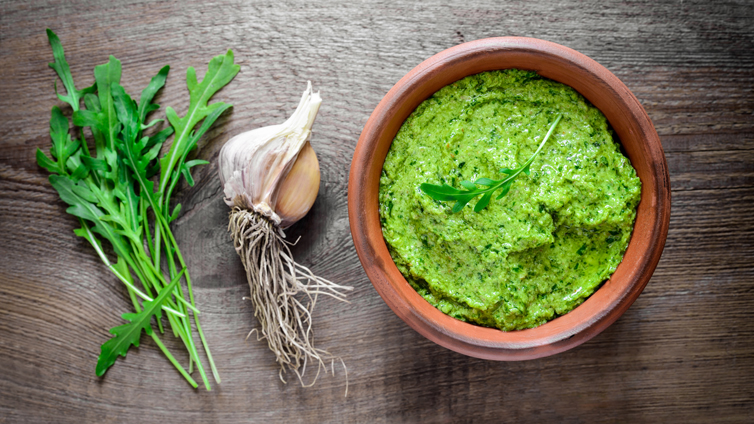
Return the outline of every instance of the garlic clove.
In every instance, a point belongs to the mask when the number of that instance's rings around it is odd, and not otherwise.
[[[279,188],[275,211],[281,219],[280,227],[284,230],[305,216],[313,205],[317,197],[320,183],[320,168],[316,154],[310,143],[306,142],[285,179],[281,184]]]

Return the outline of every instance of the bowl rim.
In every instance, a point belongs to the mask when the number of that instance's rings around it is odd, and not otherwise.
[[[353,242],[364,270],[377,291],[390,308],[413,329],[434,342],[462,354],[490,360],[523,360],[548,356],[580,345],[603,331],[627,310],[646,286],[660,259],[667,236],[670,214],[670,184],[666,161],[659,136],[639,101],[619,79],[600,64],[579,52],[552,42],[528,37],[496,37],[468,42],[445,50],[422,62],[397,82],[379,103],[367,121],[355,149],[348,182],[348,215]],[[642,193],[633,234],[623,260],[613,275],[584,302],[570,312],[535,328],[508,332],[467,323],[446,315],[427,302],[409,285],[390,257],[379,223],[378,202],[379,178],[387,151],[397,131],[411,112],[438,89],[464,77],[488,70],[509,68],[528,69],[574,88],[605,114],[642,180]],[[623,143],[630,139],[630,147]]]

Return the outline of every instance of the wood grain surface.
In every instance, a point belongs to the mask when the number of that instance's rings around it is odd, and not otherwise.
[[[754,29],[754,11],[747,1],[499,1],[485,0],[408,2],[326,1],[31,1],[0,1],[0,317],[0,423],[23,422],[366,422],[408,423],[431,422],[754,422]],[[643,294],[622,318],[600,335],[576,349],[547,358],[522,362],[492,362],[465,357],[428,342],[397,318],[376,293],[362,270],[351,241],[346,208],[347,177],[355,143],[368,116],[389,88],[423,59],[461,42],[502,35],[531,36],[563,44],[590,56],[616,74],[642,102],[663,141],[673,189],[670,231],[662,260]],[[192,389],[146,337],[100,379],[93,374],[100,346],[131,306],[126,291],[83,240],[71,233],[77,225],[35,161],[35,148],[49,149],[49,108],[60,103],[54,96],[55,73],[46,66],[53,59],[44,31],[48,26],[59,34],[79,88],[92,83],[92,69],[112,54],[123,61],[123,84],[129,92],[139,92],[162,65],[171,64],[171,74],[158,102],[183,114],[189,103],[184,81],[186,67],[195,66],[201,76],[210,58],[232,47],[242,71],[216,98],[235,105],[202,140],[195,156],[213,162],[195,171],[195,187],[181,186],[176,200],[185,206],[173,229],[191,270],[204,329],[223,380],[210,391]],[[355,287],[348,305],[322,299],[315,314],[317,344],[342,357],[348,367],[349,395],[344,399],[345,377],[341,366],[309,388],[280,383],[275,362],[265,343],[244,338],[257,325],[249,302],[241,299],[248,291],[244,271],[226,231],[228,214],[215,168],[219,148],[229,137],[255,127],[280,122],[292,112],[308,79],[324,98],[312,140],[322,166],[320,193],[312,212],[289,230],[296,258],[323,277]]]

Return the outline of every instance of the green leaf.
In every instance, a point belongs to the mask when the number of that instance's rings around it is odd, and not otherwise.
[[[182,174],[186,180],[189,186],[193,187],[195,184],[195,182],[191,174],[189,169],[184,165],[186,164],[182,164],[180,168]]]
[[[107,162],[102,159],[93,158],[88,156],[82,156],[81,160],[84,165],[90,170],[95,171],[107,171],[108,169]]]
[[[494,192],[490,191],[486,193],[482,196],[482,197],[477,203],[474,208],[474,212],[479,212],[488,206],[489,203],[493,193]]]
[[[505,196],[510,190],[513,181],[511,180],[501,186],[502,191],[500,193],[497,197],[496,199],[498,200]]]
[[[190,169],[192,167],[199,165],[205,165],[210,163],[210,162],[206,160],[197,159],[185,162],[185,167]]]
[[[54,105],[51,111],[50,126],[50,133],[52,141],[52,148],[51,152],[52,156],[65,162],[65,156],[64,151],[68,143],[71,142],[69,131],[68,119],[63,115],[61,109]]]
[[[185,270],[184,268],[169,285],[161,290],[159,294],[154,300],[142,303],[143,309],[140,313],[126,313],[121,317],[129,323],[112,328],[109,332],[116,337],[111,338],[101,346],[101,352],[99,356],[95,371],[97,376],[102,376],[106,372],[108,368],[114,364],[118,356],[126,357],[127,352],[131,345],[138,347],[142,329],[149,335],[152,335],[151,321],[151,317],[157,314],[163,303],[172,293]]]
[[[71,174],[71,179],[75,181],[81,180],[82,179],[86,177],[88,173],[88,170],[86,166],[82,164],[78,164],[80,165],[76,166]]]
[[[150,179],[159,173],[159,163],[156,163],[152,166],[148,167],[146,173],[146,177]]]
[[[93,94],[86,94],[84,97],[84,103],[87,110],[85,112],[84,110],[74,113],[73,120],[75,125],[84,126],[89,125],[95,140],[96,153],[99,158],[103,154],[102,150],[106,144],[103,133],[100,128],[105,125],[100,125],[98,119],[94,118],[84,119],[86,121],[95,121],[98,125],[94,126],[89,124],[84,125],[75,123],[77,122],[77,114],[82,113],[89,113],[96,114],[100,112],[101,108],[98,97]]]
[[[114,150],[115,140],[120,130],[119,125],[114,106],[111,88],[113,83],[119,84],[121,77],[121,61],[110,55],[108,63],[96,66],[94,70],[95,77],[99,99],[100,111],[98,112],[100,124],[100,129],[103,134],[103,140],[107,148]],[[98,149],[98,157],[100,150]]]
[[[147,124],[146,125],[142,123],[140,127],[141,130],[144,130],[152,127],[164,121],[163,119],[156,119],[154,120],[153,120]],[[157,109],[152,109],[149,111],[155,110]],[[159,106],[157,105],[152,105],[155,106]]]
[[[95,224],[92,230],[101,235],[111,243],[115,251],[118,255],[125,256],[131,252],[125,240],[106,222],[106,214],[96,205],[92,202],[84,198],[80,194],[80,189],[74,189],[76,185],[84,186],[84,181],[74,182],[71,177],[67,177],[55,175],[51,175],[49,178],[50,183],[58,192],[61,199],[70,206],[66,211],[70,214],[89,221]]]
[[[174,131],[172,127],[168,126],[156,134],[152,135],[146,143],[145,147],[150,147],[157,144],[162,145],[170,135],[172,135]]]
[[[152,146],[146,154],[144,154],[144,159],[148,161],[148,162],[151,161],[156,158],[159,153],[162,146],[161,142],[160,144],[156,144]]]
[[[119,84],[115,82],[111,84],[111,93],[113,100],[113,104],[118,121],[121,125],[121,131],[124,143],[134,147],[140,131],[140,129],[137,105],[125,91],[123,87]],[[116,146],[120,140],[115,140]]]
[[[48,64],[55,71],[63,83],[67,93],[65,96],[57,93],[58,98],[62,101],[68,103],[74,111],[78,111],[80,107],[80,100],[84,94],[94,92],[94,86],[81,90],[76,90],[69,66],[65,58],[64,50],[59,38],[49,27],[46,31],[53,52],[54,62]]]
[[[142,91],[138,111],[139,122],[146,122],[146,116],[153,111],[159,109],[159,105],[153,104],[151,102],[156,94],[165,84],[170,67],[171,66],[167,65],[159,70],[159,71],[150,81],[147,87]],[[154,124],[150,124],[145,127],[147,127]]]
[[[67,161],[67,158],[74,154],[78,149],[80,146],[80,144],[78,140],[72,140],[67,144],[63,150],[63,156]]]
[[[99,131],[107,130],[106,123],[101,119],[102,115],[97,111],[85,109],[77,111],[73,115],[73,121],[74,125],[81,127],[90,127]]]
[[[208,115],[202,122],[202,124],[198,131],[192,132],[191,137],[183,154],[178,163],[184,162],[187,156],[196,146],[201,137],[211,126],[215,121],[223,112],[232,106],[227,104],[222,104],[222,106],[218,108]],[[177,166],[170,183],[168,193],[171,193],[174,188],[177,184],[179,178],[182,174],[186,179],[190,186],[194,185],[190,172],[190,168],[193,166],[210,162],[198,160],[190,161],[195,164],[185,168],[180,165]],[[169,198],[165,198],[166,203],[169,202]]]
[[[169,222],[171,222],[175,220],[178,216],[182,207],[182,206],[180,203],[176,205],[169,219]]]
[[[232,105],[220,102],[211,105],[214,109],[205,117],[199,129],[191,134],[191,138],[187,152],[192,150],[196,145],[198,141],[209,129],[216,120],[228,109],[232,107]]]
[[[83,182],[79,182],[71,187],[73,192],[80,197],[89,202],[93,203],[97,202],[97,198],[94,194]]]
[[[84,99],[87,109],[74,112],[73,117],[74,125],[91,128],[95,139],[96,153],[98,158],[104,156],[107,150],[115,150],[115,140],[120,130],[121,125],[117,118],[111,91],[112,84],[119,84],[121,77],[121,64],[119,60],[110,55],[108,63],[96,66],[94,72],[98,96],[86,95]],[[117,170],[117,163],[110,163],[113,170]]]
[[[481,178],[477,180],[476,179],[475,184],[480,185],[487,186],[491,186],[496,184],[500,182],[497,180],[493,180],[489,178]]]
[[[441,185],[435,185],[426,183],[420,184],[420,189],[426,194],[435,199],[441,201],[454,200],[457,196],[462,194],[467,192],[465,192],[450,186],[446,184]]]
[[[68,158],[76,152],[80,145],[79,140],[72,140],[70,136],[68,119],[63,114],[61,110],[56,105],[51,109],[50,128],[50,134],[52,145],[50,152],[52,157],[58,162],[50,161],[56,164],[57,170],[53,171],[48,168],[51,172],[62,174],[67,174],[66,165]],[[49,161],[44,163],[49,165]]]
[[[215,112],[222,112],[230,106],[220,101],[208,106],[208,102],[215,93],[231,81],[240,70],[240,66],[233,63],[234,59],[233,53],[230,49],[226,54],[214,57],[209,63],[207,72],[202,82],[198,83],[194,67],[188,67],[186,83],[191,97],[187,114],[181,119],[171,107],[166,108],[166,115],[175,132],[175,138],[168,153],[160,161],[160,180],[159,191],[165,192],[171,182],[175,168],[180,160],[185,160],[186,154],[195,147],[195,142],[203,133],[201,129],[192,135],[191,131],[199,122]],[[215,113],[215,120],[219,113]]]
[[[45,168],[51,173],[55,173],[59,172],[58,164],[54,161],[49,158],[41,149],[37,148],[36,155],[37,162],[39,166]]]
[[[180,166],[180,171],[186,180],[189,185],[193,187],[195,183],[190,171],[190,167],[191,168],[198,165],[202,165],[209,164],[209,161],[198,159],[196,159],[191,161],[185,162]]]
[[[147,169],[149,162],[157,155],[160,146],[155,144],[145,156],[142,150],[148,142],[148,138],[143,138],[137,141],[140,131],[140,126],[137,105],[119,84],[112,83],[111,91],[113,98],[113,104],[119,121],[121,125],[121,137],[115,140],[116,145],[122,153],[124,162],[131,171],[134,178],[139,184],[142,191],[150,196],[154,196],[154,182],[147,178]],[[160,209],[152,197],[149,205],[154,209],[155,213],[159,213]]]
[[[473,182],[464,180],[459,183],[465,188],[469,190],[474,190],[476,189],[476,185]]]
[[[452,209],[452,213],[456,213],[461,211],[473,198],[475,196],[466,196],[458,199],[456,203],[454,205]]]
[[[530,175],[530,163],[523,167],[523,171],[527,176]]]

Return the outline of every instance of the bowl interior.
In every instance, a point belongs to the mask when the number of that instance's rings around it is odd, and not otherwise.
[[[349,216],[354,243],[363,266],[374,286],[394,312],[421,334],[439,344],[461,353],[486,359],[509,360],[529,359],[553,354],[575,346],[593,337],[617,319],[640,294],[657,265],[666,239],[670,209],[670,188],[666,164],[659,138],[645,111],[627,87],[601,65],[581,54],[565,47],[541,40],[515,37],[503,37],[466,43],[444,51],[423,62],[398,82],[382,100],[367,122],[357,145],[349,179]],[[382,235],[378,211],[379,178],[385,158],[394,137],[409,114],[422,102],[441,88],[467,76],[486,71],[509,68],[532,70],[545,77],[571,86],[602,111],[615,131],[642,184],[642,192],[633,234],[623,260],[611,278],[582,304],[570,312],[536,328],[509,332],[473,325],[447,316],[429,304],[410,286],[392,261]]]

